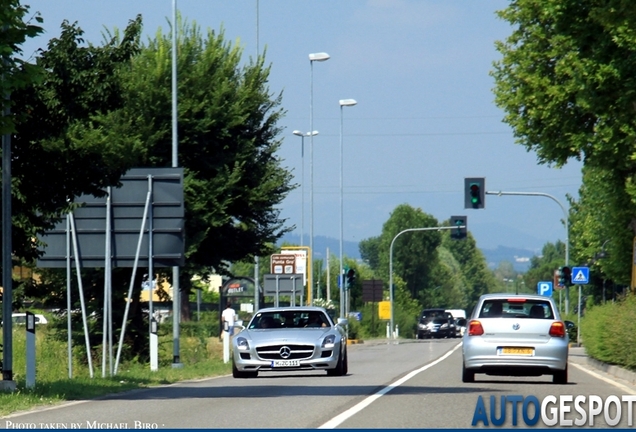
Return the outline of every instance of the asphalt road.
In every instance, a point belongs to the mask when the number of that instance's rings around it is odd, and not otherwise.
[[[553,396],[556,403],[546,405],[546,415],[557,409],[556,425],[582,418],[568,397],[586,396],[586,401],[579,406],[586,414],[585,427],[590,427],[590,394],[609,407],[610,423],[616,415],[616,404],[611,403],[614,396],[618,398],[621,411],[619,427],[629,427],[628,403],[619,401],[623,395],[636,395],[635,387],[584,365],[578,348],[571,351],[569,384],[565,385],[552,385],[550,376],[519,378],[476,376],[476,383],[465,384],[461,382],[461,343],[459,339],[442,340],[403,341],[398,344],[379,341],[349,346],[349,374],[344,377],[329,377],[323,372],[284,373],[264,372],[255,379],[236,379],[226,376],[125,393],[97,400],[76,402],[1,418],[0,428],[221,428],[225,429],[368,428],[471,428],[474,421],[476,427],[494,427],[491,406],[495,408],[494,422],[501,418],[501,396],[505,397],[503,427],[527,427],[523,417],[524,412],[529,420],[537,419],[536,428],[546,426],[532,402],[536,399],[539,404]],[[602,406],[594,417],[593,428],[608,427]]]

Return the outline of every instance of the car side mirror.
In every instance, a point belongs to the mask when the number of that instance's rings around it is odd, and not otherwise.
[[[563,322],[564,323],[566,327],[567,330],[571,330],[572,329],[576,326],[574,322],[567,320]]]
[[[338,318],[337,323],[337,325],[344,326],[346,326],[348,323],[348,319],[344,318]]]

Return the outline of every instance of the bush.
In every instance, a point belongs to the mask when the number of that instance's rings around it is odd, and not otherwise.
[[[632,370],[636,370],[636,296],[631,295],[621,300],[592,307],[586,311],[586,315],[581,321],[581,338],[589,356],[601,361],[622,366]]]
[[[354,318],[350,317],[349,316],[347,329],[348,331],[348,338],[351,339],[360,339],[362,338],[361,334],[362,326],[360,322]]]

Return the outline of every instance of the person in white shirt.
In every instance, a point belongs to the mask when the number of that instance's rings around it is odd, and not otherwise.
[[[234,326],[236,319],[236,313],[232,306],[230,301],[228,300],[226,304],[226,309],[223,310],[222,315],[222,321],[227,324],[227,330],[229,335],[232,336],[234,331]],[[225,324],[224,327],[225,329]]]

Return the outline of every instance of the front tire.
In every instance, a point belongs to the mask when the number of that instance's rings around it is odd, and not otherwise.
[[[345,350],[340,354],[335,368],[327,370],[327,376],[344,376],[347,372],[348,366],[348,362],[346,354],[346,347]]]
[[[348,374],[348,354],[346,348],[344,353],[343,368],[343,376]]]

